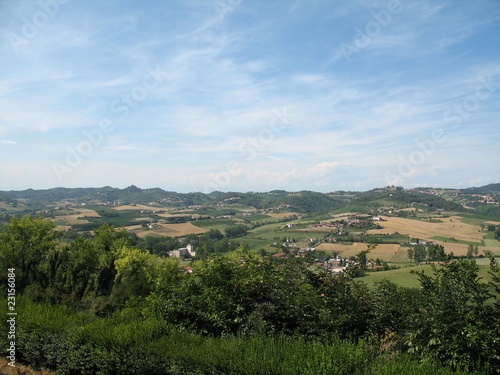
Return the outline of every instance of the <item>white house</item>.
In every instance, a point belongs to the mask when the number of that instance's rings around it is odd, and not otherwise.
[[[180,248],[176,250],[169,252],[169,256],[179,258],[191,258],[196,256],[196,252],[193,249],[193,245],[189,244],[184,248]]]

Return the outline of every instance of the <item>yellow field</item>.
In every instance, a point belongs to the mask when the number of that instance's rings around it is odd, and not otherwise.
[[[401,247],[397,244],[380,244],[368,254],[368,258],[373,259],[381,258],[381,260],[393,262],[402,262],[409,261],[407,254],[407,248]],[[348,258],[357,254],[362,251],[366,250],[368,245],[365,243],[353,243],[352,245],[336,244],[331,244],[323,243],[316,247],[316,249],[325,251],[329,250],[338,252],[341,257]]]
[[[143,205],[137,204],[139,205],[125,205],[116,207],[112,207],[113,209],[118,210],[151,210],[162,209],[159,207],[149,206]]]
[[[349,213],[345,213],[339,214],[331,215],[332,218],[337,218],[335,219],[346,217],[353,215],[356,215],[356,213],[355,213],[347,212]]]
[[[430,240],[433,237],[440,236],[450,238],[454,237],[458,240],[474,242],[479,242],[483,239],[483,235],[479,226],[463,223],[459,217],[444,218],[442,223],[435,223],[396,217],[382,217],[387,221],[379,222],[383,229],[369,230],[367,234],[377,234],[398,232],[404,234],[408,234],[410,237]]]
[[[183,223],[179,224],[159,224],[161,228],[154,229],[144,230],[141,225],[125,227],[129,230],[134,231],[139,237],[143,237],[149,234],[155,234],[173,237],[181,237],[185,236],[189,234],[202,234],[208,231],[207,230],[193,225],[192,223]]]
[[[61,231],[66,231],[71,229],[71,226],[69,225],[59,225],[54,229]]]
[[[157,214],[158,216],[165,217],[179,217],[190,216],[194,218],[197,218],[201,216],[202,215],[196,214],[190,214],[174,213],[176,214],[168,213],[163,213],[161,214]]]
[[[88,223],[90,222],[83,217],[99,217],[101,216],[94,211],[95,210],[87,209],[78,209],[78,213],[73,214],[69,215],[57,216],[55,220],[62,221],[63,221],[69,224],[67,225],[78,224],[83,224]]]
[[[289,217],[293,215],[297,215],[297,213],[289,212],[287,213],[266,213],[264,214],[275,218],[282,218]]]

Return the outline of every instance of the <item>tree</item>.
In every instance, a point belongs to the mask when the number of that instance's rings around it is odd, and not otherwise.
[[[248,228],[246,225],[242,224],[236,224],[225,229],[225,233],[226,237],[231,238],[244,236],[248,232]]]
[[[38,218],[28,216],[21,218],[12,218],[10,222],[0,234],[0,260],[1,268],[0,273],[2,281],[6,279],[6,272],[7,268],[15,268],[17,291],[20,292],[29,284],[41,282],[44,278],[41,272],[41,264],[46,261],[48,254],[55,249],[63,233],[55,230],[55,225],[48,219]]]
[[[99,267],[99,259],[100,255],[98,250],[91,239],[85,239],[80,237],[65,249],[67,255],[65,264],[60,268],[64,268],[64,292],[72,295],[77,300],[81,300],[88,291],[92,290],[94,280]]]
[[[377,247],[377,244],[369,244],[366,250],[362,251],[355,256],[354,261],[358,264],[352,266],[347,270],[348,274],[352,277],[358,277],[363,276],[367,268],[367,254]]]
[[[477,256],[479,252],[478,246],[476,245],[469,244],[467,252],[467,258],[471,259],[473,256]]]
[[[157,270],[160,260],[157,256],[149,254],[148,252],[128,247],[123,247],[117,251],[117,257],[114,263],[116,270],[116,275],[112,292],[112,298],[114,302],[120,305],[132,297],[145,297],[151,293],[154,289],[156,284],[159,280],[158,270]]]
[[[95,235],[93,239],[93,245],[98,253],[99,261],[98,269],[96,275],[94,285],[94,290],[97,296],[101,295],[108,296],[111,294],[117,272],[115,266],[115,261],[118,257],[117,250],[125,246],[131,246],[131,240],[125,228],[117,232],[114,227],[109,225],[104,225],[95,230]]]
[[[408,255],[409,258],[412,259],[413,259],[414,255],[414,251],[413,248],[410,247],[407,251]]]
[[[425,246],[421,245],[417,245],[413,247],[413,259],[418,263],[419,263],[425,259],[427,254],[427,252]]]
[[[489,291],[488,284],[484,283],[478,275],[479,268],[474,261],[464,259],[454,262],[448,263],[440,267],[433,266],[433,275],[429,276],[423,272],[415,272],[419,277],[422,289],[423,299],[420,306],[420,312],[411,327],[407,342],[410,352],[426,357],[432,357],[450,366],[464,370],[489,370],[487,373],[500,365],[500,343],[498,339],[500,335],[500,321],[498,313],[489,301],[493,296]]]
[[[473,257],[474,247],[474,246],[470,244],[468,247],[467,254],[467,258],[471,259]]]

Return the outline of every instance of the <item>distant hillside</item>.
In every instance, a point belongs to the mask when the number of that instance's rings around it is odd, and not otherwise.
[[[275,190],[268,192],[214,192],[206,194],[200,192],[186,193],[178,193],[157,188],[142,189],[134,185],[121,189],[107,186],[100,188],[57,188],[42,190],[0,191],[0,212],[6,212],[9,208],[17,214],[23,214],[46,208],[69,204],[86,204],[90,205],[107,203],[116,204],[157,204],[168,207],[182,207],[208,205],[228,205],[237,204],[258,209],[271,209],[275,208],[308,214],[320,214],[340,209],[351,210],[355,212],[366,212],[383,207],[405,208],[414,205],[434,210],[441,209],[448,211],[468,211],[463,206],[472,207],[469,211],[493,217],[500,217],[500,206],[495,201],[483,203],[484,198],[477,195],[500,196],[500,183],[465,189],[447,189],[444,195],[440,189],[425,188],[406,190],[402,188],[382,188],[364,192],[339,192],[327,194],[310,191],[288,192],[284,190]]]
[[[288,195],[283,199],[283,204],[288,204],[299,209],[300,211],[308,213],[326,213],[343,206],[349,201],[345,198],[339,197],[335,197],[325,194],[308,191],[304,191]]]
[[[418,205],[425,206],[434,209],[442,209],[448,211],[465,211],[464,207],[459,204],[453,202],[436,195],[420,193],[418,192],[398,190],[383,190],[378,189],[362,193],[361,193],[355,197],[352,204],[356,206],[362,206],[368,209],[377,209],[386,206],[391,205],[397,208],[402,208],[407,207],[413,203]]]
[[[263,193],[227,193],[217,198],[221,200],[253,207],[257,209],[267,209],[280,207],[292,211],[304,213],[325,213],[343,206],[346,202],[350,200],[348,197],[339,197],[326,194],[309,191],[294,192],[294,193],[281,190],[274,190],[274,191]]]
[[[461,189],[460,192],[464,194],[485,194],[500,195],[500,183],[494,183],[480,187],[473,187],[465,189]]]

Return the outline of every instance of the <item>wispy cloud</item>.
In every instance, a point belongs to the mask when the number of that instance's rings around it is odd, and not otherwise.
[[[480,77],[497,77],[500,72],[496,39],[500,9],[494,0],[487,0],[480,4],[444,1],[401,2],[402,9],[372,37],[370,43],[347,62],[337,46],[353,42],[358,29],[363,30],[389,7],[386,0],[351,2],[305,1],[237,2],[232,12],[220,17],[213,2],[176,0],[167,3],[123,4],[113,1],[91,4],[71,1],[16,54],[6,38],[0,42],[3,67],[0,77],[0,141],[0,157],[24,161],[14,174],[20,186],[60,184],[49,169],[54,160],[64,164],[69,151],[88,141],[83,132],[99,131],[102,120],[111,120],[115,126],[61,183],[68,185],[120,185],[131,183],[165,187],[170,190],[200,190],[233,165],[240,169],[223,189],[266,190],[272,187],[298,190],[312,186],[325,191],[353,187],[373,187],[385,183],[383,175],[417,147],[417,142],[428,140],[434,130],[447,126],[442,114],[474,93]],[[497,99],[500,87],[494,86],[486,100],[464,120],[460,129],[447,134],[448,141],[439,145],[432,157],[416,169],[407,184],[417,184],[421,181],[458,183],[457,170],[462,171],[461,181],[472,181],[475,173],[489,177],[479,160],[472,156],[487,151],[493,163],[497,160],[494,151],[499,138]],[[0,24],[1,33],[20,32],[23,21],[40,8],[37,1],[7,5]],[[145,78],[151,68],[161,70],[162,80],[154,89],[145,89]],[[469,165],[480,165],[479,170],[462,170],[452,162],[454,158]],[[286,125],[277,121],[275,111],[287,107]],[[11,167],[2,166],[3,176],[14,173]],[[462,156],[465,147],[469,147],[470,163]],[[48,175],[32,174],[37,165]]]

